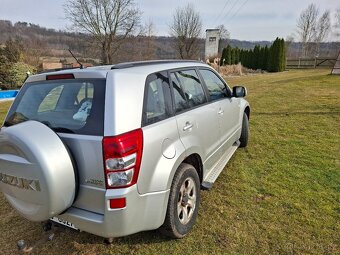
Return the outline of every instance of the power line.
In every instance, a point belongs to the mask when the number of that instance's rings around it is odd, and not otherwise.
[[[242,8],[248,1],[249,0],[245,0],[243,3],[237,10],[234,14],[228,21],[230,22]]]
[[[227,5],[231,0],[227,0],[220,13],[215,21],[215,26],[219,24],[217,24],[219,20],[220,19],[223,12]]]
[[[236,0],[232,6],[229,10],[225,15],[223,19],[225,20],[230,12],[232,11],[238,1]]]

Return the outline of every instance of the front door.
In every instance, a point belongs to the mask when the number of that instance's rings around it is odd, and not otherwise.
[[[218,117],[216,113],[215,108],[212,104],[207,104],[207,99],[202,85],[195,69],[172,72],[171,75],[172,87],[176,112],[176,117],[180,138],[189,155],[192,151],[199,152],[202,158],[205,170],[204,175],[209,172],[221,156],[220,152],[218,149],[220,145],[220,130]]]

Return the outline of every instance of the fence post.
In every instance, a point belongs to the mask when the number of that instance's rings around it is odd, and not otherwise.
[[[314,70],[316,67],[316,61],[317,63],[316,58],[315,56],[314,63]]]
[[[300,68],[300,58],[299,56],[298,69]]]

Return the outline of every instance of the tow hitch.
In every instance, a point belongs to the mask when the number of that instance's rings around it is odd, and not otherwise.
[[[54,224],[50,221],[47,221],[43,223],[42,227],[44,231],[44,232],[41,238],[33,244],[32,245],[28,245],[25,241],[26,240],[19,240],[17,243],[17,247],[20,252],[25,253],[29,253],[36,247],[54,239],[55,236],[63,230],[63,227],[61,227],[56,224]]]

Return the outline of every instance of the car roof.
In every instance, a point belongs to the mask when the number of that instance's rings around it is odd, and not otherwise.
[[[77,68],[65,69],[53,70],[30,76],[26,82],[32,82],[46,80],[46,76],[50,75],[67,74],[71,73],[74,74],[75,78],[106,78],[108,71],[117,72],[143,74],[147,75],[151,73],[172,69],[188,67],[192,67],[199,66],[208,67],[208,65],[200,61],[190,60],[152,60],[150,61],[126,62],[113,65],[106,65],[98,66],[83,68]]]

